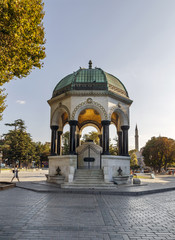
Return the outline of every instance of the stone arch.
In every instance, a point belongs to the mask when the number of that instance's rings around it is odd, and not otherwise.
[[[77,120],[79,115],[82,110],[83,112],[83,110],[88,108],[93,109],[98,111],[100,115],[102,120],[108,120],[108,116],[106,111],[102,105],[97,102],[94,101],[90,98],[87,99],[87,100],[81,103],[75,107],[73,111],[71,116],[71,120]]]
[[[70,118],[70,114],[69,110],[65,105],[59,104],[60,105],[56,108],[51,117],[51,125],[58,125],[60,129],[61,128],[62,130],[63,126],[63,125],[61,117],[64,112],[66,112],[68,116],[68,122]]]
[[[91,126],[95,128],[97,131],[99,135],[101,132],[99,128],[96,124],[90,123],[86,123],[88,124],[85,124],[81,127],[80,132],[81,135],[83,130],[83,129],[89,126]]]
[[[109,114],[109,119],[111,120],[112,113],[114,112],[118,114],[119,116],[119,123],[118,128],[119,128],[124,125],[129,125],[129,118],[127,113],[125,113],[121,107],[119,107],[115,106],[111,108]]]

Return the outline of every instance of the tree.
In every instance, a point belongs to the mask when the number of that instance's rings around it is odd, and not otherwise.
[[[93,140],[95,144],[99,144],[99,141],[98,132],[92,131],[87,134],[84,134],[83,136],[83,140],[81,141],[85,142],[89,140]]]
[[[42,0],[2,0],[0,3],[0,63],[0,86],[9,81],[15,77],[19,78],[26,77],[31,71],[34,67],[41,68],[42,65],[41,60],[45,58],[45,49],[44,45],[45,41],[44,36],[44,29],[42,21],[44,16]],[[2,119],[2,113],[5,107],[4,101],[6,96],[3,92],[3,89],[0,89],[0,115]]]
[[[136,150],[134,149],[135,150],[130,150],[129,152],[130,158],[131,156],[130,163],[130,167],[133,169],[138,169],[139,165],[138,167],[138,162],[136,154]]]
[[[62,137],[63,141],[63,150],[62,154],[64,155],[68,155],[69,153],[69,144],[70,132],[68,131],[64,133]]]
[[[43,144],[40,142],[36,142],[35,144],[34,142],[35,150],[35,158],[34,156],[35,164],[36,166],[41,167],[43,162],[48,162],[48,157],[50,153],[50,148],[48,144],[47,143]]]
[[[167,170],[167,166],[173,164],[175,161],[175,140],[166,138],[164,138],[165,145],[164,150],[164,169]]]
[[[147,166],[151,167],[156,171],[160,172],[163,167],[166,170],[168,164],[173,164],[171,163],[175,162],[175,140],[167,138],[168,137],[152,137],[146,144],[143,150],[144,161]]]
[[[14,128],[14,129],[9,131],[7,134],[4,134],[4,146],[2,147],[3,153],[4,158],[7,159],[9,164],[16,164],[18,160],[19,164],[19,168],[20,167],[22,163],[24,165],[28,165],[28,163],[31,163],[33,159],[35,154],[35,150],[30,134],[26,132],[26,128],[24,124],[24,120],[19,119],[14,122],[15,123],[10,124],[6,124],[6,125],[15,127]]]
[[[5,107],[5,100],[6,96],[3,92],[3,89],[0,89],[0,120],[2,120],[2,113],[5,109],[6,105]]]
[[[109,153],[112,155],[118,155],[118,145],[117,147],[118,143],[118,139],[116,138],[112,139],[116,142],[114,143],[112,143],[110,138],[109,150]]]

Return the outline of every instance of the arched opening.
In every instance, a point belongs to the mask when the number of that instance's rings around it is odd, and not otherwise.
[[[68,155],[69,153],[69,147],[70,143],[69,145],[70,139],[70,127],[68,123],[66,123],[63,128],[62,141],[61,140],[62,155]]]
[[[101,159],[102,147],[100,147],[100,141],[99,134],[100,130],[99,129],[96,125],[92,126],[92,124],[86,124],[88,125],[84,125],[80,130],[81,134],[81,139],[80,137],[81,145],[76,148],[77,154],[77,168],[89,169],[100,169],[101,167]]]
[[[80,130],[83,126],[88,124],[89,125],[96,125],[100,130],[101,128],[101,117],[98,111],[94,109],[88,108],[83,110],[82,110],[79,115],[78,118],[78,125]]]
[[[90,141],[90,140],[94,142],[95,144],[100,145],[99,133],[98,132],[97,128],[93,126],[86,126],[82,129],[81,134],[81,139],[80,137],[81,146],[84,142],[89,141]]]
[[[118,140],[117,129],[116,125],[112,122],[109,127],[109,138],[110,140],[109,151],[111,155],[118,155]]]

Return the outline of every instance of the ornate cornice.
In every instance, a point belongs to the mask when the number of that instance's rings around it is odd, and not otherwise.
[[[112,98],[120,101],[126,104],[131,105],[133,101],[126,96],[123,95],[119,93],[118,94],[112,91],[100,90],[72,90],[65,93],[62,93],[61,95],[54,97],[49,100],[48,101],[48,102],[50,106],[53,102],[64,99],[69,96],[103,96],[108,96]]]

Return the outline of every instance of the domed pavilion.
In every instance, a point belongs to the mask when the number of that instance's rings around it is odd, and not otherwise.
[[[100,168],[103,172],[105,182],[110,182],[116,174],[118,168],[120,167],[125,175],[130,173],[130,158],[128,154],[128,141],[129,119],[129,109],[132,102],[124,85],[119,79],[111,74],[106,72],[100,68],[92,68],[92,62],[89,60],[89,68],[81,68],[74,72],[64,77],[56,86],[53,91],[52,98],[48,102],[51,108],[50,122],[51,132],[51,155],[49,158],[49,174],[50,176],[55,174],[58,167],[60,168],[62,173],[65,177],[65,182],[72,182],[74,179],[74,175],[79,166],[78,159],[78,155],[80,147],[80,139],[83,129],[88,126],[92,126],[97,129],[101,151],[99,151],[100,161],[96,161],[97,155],[92,153],[95,166]],[[116,127],[116,133],[118,136],[118,156],[109,155],[109,128],[110,124],[114,124]],[[70,126],[70,130],[69,155],[62,155],[61,139],[62,139],[63,128],[68,123]],[[88,157],[84,155],[84,160],[88,161]],[[95,149],[91,142],[89,145]]]

